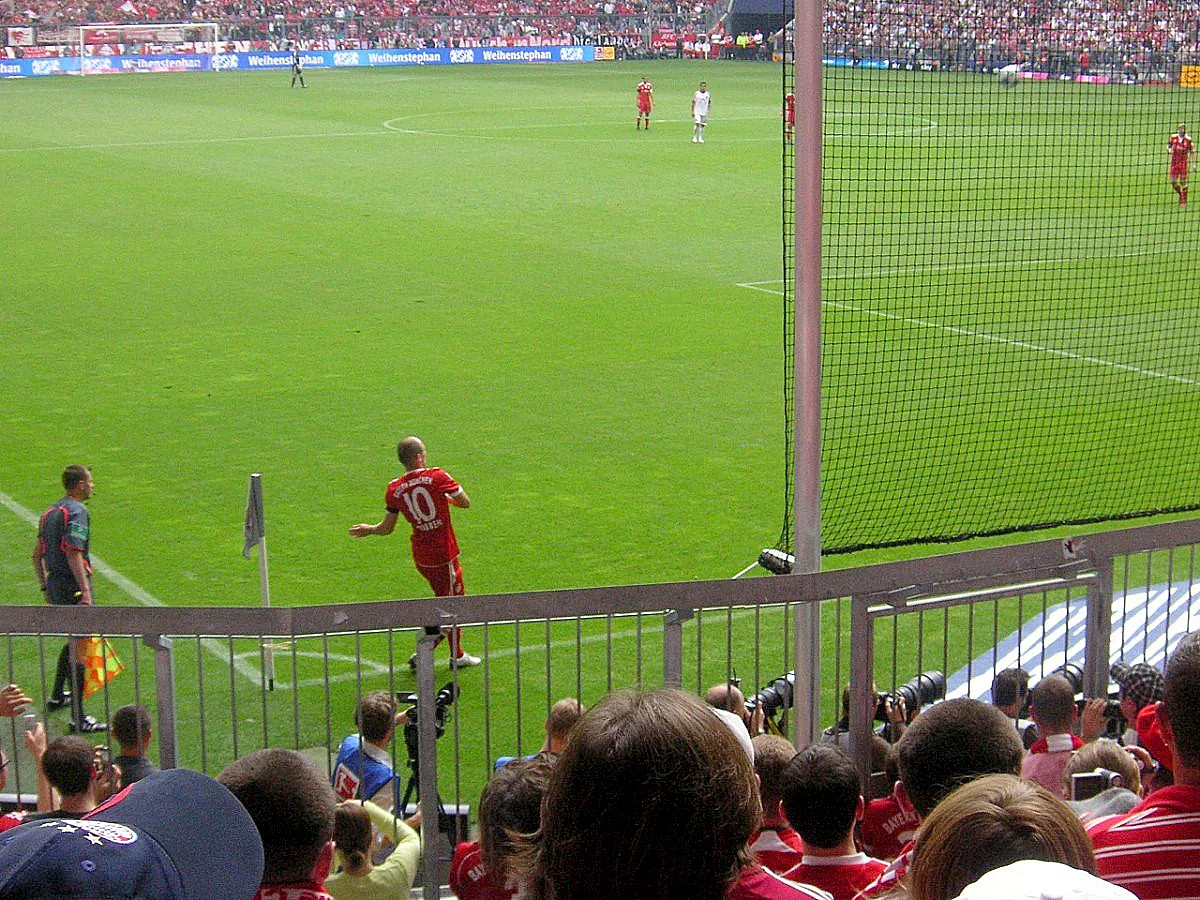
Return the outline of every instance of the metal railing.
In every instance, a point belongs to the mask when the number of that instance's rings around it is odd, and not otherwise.
[[[1116,657],[1162,664],[1173,641],[1191,628],[1200,519],[806,575],[285,608],[0,607],[0,675],[44,699],[62,635],[106,635],[125,663],[125,672],[87,701],[90,712],[106,720],[122,703],[140,703],[154,710],[157,753],[161,766],[184,765],[214,774],[235,757],[265,746],[293,746],[331,769],[339,740],[351,730],[355,702],[371,689],[416,690],[418,717],[412,743],[397,735],[393,756],[416,755],[410,774],[427,822],[424,876],[427,890],[435,892],[446,846],[434,840],[439,799],[461,810],[474,802],[497,754],[537,751],[547,710],[561,696],[577,696],[587,705],[614,688],[667,683],[698,692],[739,674],[748,693],[796,665],[790,632],[800,605],[819,604],[825,677],[819,687],[825,721],[837,718],[842,684],[851,685],[850,746],[866,782],[875,681],[890,688],[924,668],[956,673],[958,693],[978,696],[997,668],[1026,661],[1036,677],[1080,656],[1087,693],[1106,692],[1109,662]],[[437,736],[438,627],[463,626],[467,649],[485,659],[478,670],[451,670],[449,679],[460,691],[442,741]],[[28,761],[15,751],[8,784],[29,804],[36,785]],[[65,725],[65,713],[48,715],[51,733]],[[11,726],[11,748],[20,751],[18,719]],[[415,678],[406,662],[416,649]]]

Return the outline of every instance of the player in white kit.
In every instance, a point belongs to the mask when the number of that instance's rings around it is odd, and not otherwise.
[[[711,97],[705,82],[701,80],[698,90],[694,92],[691,107],[693,122],[693,130],[692,143],[704,143],[704,131],[707,125],[711,102]]]

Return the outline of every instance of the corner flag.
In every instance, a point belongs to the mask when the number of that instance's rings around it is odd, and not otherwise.
[[[269,576],[265,532],[265,523],[263,497],[260,473],[253,473],[250,477],[243,532],[244,536],[243,556],[249,560],[252,550],[256,545],[259,549],[260,593],[263,608],[270,608]],[[264,645],[268,690],[274,690],[275,672],[273,651],[270,645]]]
[[[246,508],[244,526],[244,539],[243,556],[249,560],[252,549],[265,537],[265,527],[261,481],[261,475],[256,473],[251,475]]]

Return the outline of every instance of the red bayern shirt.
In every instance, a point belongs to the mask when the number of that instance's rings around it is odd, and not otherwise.
[[[830,893],[837,900],[853,900],[859,892],[881,875],[888,866],[885,862],[870,857],[862,852],[850,856],[834,857],[820,857],[808,856],[798,865],[782,874],[787,879],[815,886]]]
[[[449,885],[454,895],[462,900],[510,900],[517,892],[495,885],[482,858],[480,842],[461,842],[457,847],[452,860],[449,876]]]
[[[1176,133],[1171,135],[1168,144],[1171,155],[1171,164],[1174,166],[1181,166],[1187,163],[1189,155],[1193,149],[1193,142],[1190,136],[1181,137]]]
[[[386,493],[385,504],[389,513],[403,515],[413,528],[411,541],[414,561],[419,566],[439,566],[454,560],[460,552],[451,522],[447,496],[459,492],[461,486],[445,471],[436,467],[427,467],[407,472],[389,484]]]

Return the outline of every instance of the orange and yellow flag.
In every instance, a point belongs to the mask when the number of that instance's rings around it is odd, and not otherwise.
[[[94,634],[83,642],[83,656],[84,674],[83,697],[89,697],[122,671],[124,667],[109,641]]]

